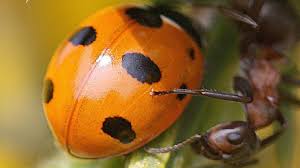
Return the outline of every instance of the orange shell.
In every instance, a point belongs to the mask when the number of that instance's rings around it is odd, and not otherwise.
[[[197,88],[202,79],[203,67],[203,58],[197,45],[187,33],[169,19],[162,17],[162,24],[159,28],[155,28],[142,25],[127,15],[126,11],[130,6],[124,6],[102,10],[84,21],[79,27],[93,27],[97,33],[94,41],[88,45],[75,45],[68,39],[59,47],[52,59],[45,78],[48,82],[45,88],[48,99],[44,104],[45,113],[52,130],[59,142],[71,155],[83,158],[100,158],[124,154],[128,153],[142,146],[167,129],[180,115],[192,97],[188,96],[180,100],[177,95],[151,96],[150,90],[167,90],[178,88],[184,84],[190,89]],[[142,82],[130,75],[122,65],[122,56],[127,53],[140,53],[152,60],[158,67],[161,73],[160,80],[152,83]],[[120,117],[125,119],[131,124],[131,128],[135,134],[134,139],[128,143],[124,143],[103,131],[103,124],[106,118]],[[189,56],[191,48],[194,59]]]

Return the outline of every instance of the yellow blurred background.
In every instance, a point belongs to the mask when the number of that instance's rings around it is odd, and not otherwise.
[[[73,31],[80,21],[102,7],[121,2],[120,0],[97,0],[99,1],[91,0],[42,0],[31,0],[27,2],[24,0],[0,0],[0,38],[1,36],[0,45],[0,75],[1,73],[0,87],[0,168],[28,167],[32,167],[35,162],[51,155],[55,149],[53,140],[46,123],[42,108],[41,99],[41,93],[43,81],[43,77],[49,61],[54,51],[58,45],[65,37],[68,32]]]
[[[66,161],[68,158],[57,149],[47,125],[42,109],[41,96],[43,77],[52,54],[58,45],[66,36],[69,32],[74,30],[77,24],[86,17],[99,9],[112,4],[128,2],[139,2],[132,0],[84,0],[30,0],[26,4],[26,0],[0,0],[0,76],[0,168],[29,168],[33,167],[48,168],[68,167],[72,168],[87,167],[117,167],[122,164],[105,163],[105,161],[82,161],[78,160]],[[298,119],[300,119],[300,110],[293,109],[294,114],[289,114],[290,124],[288,135],[285,135],[280,139],[281,149],[274,145],[263,152],[259,156],[262,160],[260,164],[252,167],[287,168],[300,168],[300,162],[298,158],[300,154],[300,125]],[[300,49],[293,52],[296,57],[299,57]],[[279,163],[280,157],[286,158]],[[284,151],[282,154],[277,151]],[[292,3],[298,3],[297,0]]]

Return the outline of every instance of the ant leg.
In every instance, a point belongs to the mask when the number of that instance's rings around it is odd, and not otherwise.
[[[298,86],[300,86],[300,79],[296,79],[290,76],[284,75],[282,77],[282,82],[283,82],[287,84]]]
[[[149,93],[153,96],[158,96],[170,94],[177,94],[184,95],[186,94],[196,96],[205,96],[218,99],[230,101],[240,102],[245,103],[249,103],[253,101],[253,95],[251,86],[247,80],[241,77],[237,76],[235,77],[234,78],[234,90],[239,93],[237,94],[227,93],[221,92],[205,89],[194,90],[188,89],[177,89],[165,91],[153,91],[153,90]]]
[[[241,166],[242,167],[253,165],[260,163],[259,162],[259,160],[257,159],[253,159],[242,163]]]
[[[281,90],[279,90],[279,93],[280,97],[282,100],[287,102],[290,103],[297,105],[300,105],[300,100],[295,96],[289,93],[287,93]],[[290,76],[284,75],[283,74],[282,79],[281,77],[283,83],[296,86],[296,87],[300,87],[300,79],[296,79]]]
[[[208,163],[210,164],[201,165],[197,166],[199,165],[195,166],[195,168],[232,168],[232,166],[229,167],[229,165],[225,165],[221,163]]]
[[[243,96],[235,94],[229,93],[219,92],[211,90],[205,89],[192,90],[190,89],[173,89],[175,90],[161,91],[153,91],[153,89],[150,93],[150,95],[155,96],[160,96],[170,94],[188,95],[199,96],[205,96],[209,97],[223,100],[239,102],[248,103],[252,101],[252,98],[247,96]]]
[[[219,6],[219,11],[226,16],[232,19],[240,22],[245,23],[251,26],[255,29],[259,28],[258,27],[258,25],[256,21],[255,21],[249,16],[245,14],[241,13],[236,10],[230,8],[220,7]]]
[[[287,128],[288,124],[286,120],[283,116],[281,112],[278,112],[278,116],[279,115],[277,119],[278,123],[279,122],[281,126],[281,128],[272,135],[269,137],[263,140],[262,139],[261,146],[262,149],[266,147],[271,144],[281,136],[286,128]]]
[[[234,79],[233,87],[235,91],[236,92],[242,95],[244,95],[248,97],[251,97],[251,100],[253,96],[252,89],[252,88],[250,84],[247,79],[244,78],[239,76],[235,76]]]
[[[197,134],[193,136],[180,143],[176,144],[172,146],[167,147],[155,148],[144,148],[146,152],[153,154],[161,153],[165,153],[172,152],[176,151],[181,148],[196,141],[199,141],[202,137],[201,135]]]
[[[186,94],[196,96],[205,96],[218,99],[237,102],[248,103],[252,102],[252,90],[250,85],[246,79],[238,76],[234,78],[234,90],[241,93],[236,94],[220,92],[206,89],[190,90],[192,89],[178,89],[163,91],[153,91],[153,89],[150,93],[150,95],[154,96],[158,96],[170,94],[177,94],[184,95]]]
[[[285,102],[300,106],[300,99],[293,95],[289,93],[287,93],[281,90],[279,90],[280,99],[282,99],[282,101],[286,101]]]
[[[252,3],[250,5],[250,15],[254,18],[258,18],[264,4],[265,4],[265,0],[252,0]]]
[[[194,6],[202,8],[207,8],[216,10],[225,16],[230,18],[236,21],[244,23],[250,26],[255,29],[259,28],[257,22],[248,15],[240,12],[239,11],[232,8],[227,7],[213,4],[207,4],[194,2],[193,4],[192,2],[192,6]]]
[[[238,168],[250,166],[254,165],[259,163],[259,160],[255,159],[250,159],[252,160],[245,161],[237,164],[233,164],[232,167],[234,168]]]

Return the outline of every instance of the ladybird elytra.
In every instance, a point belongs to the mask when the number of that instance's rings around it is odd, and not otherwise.
[[[82,158],[98,158],[109,157],[128,153],[142,146],[167,129],[180,115],[191,98],[190,96],[169,95],[160,97],[154,97],[150,95],[151,90],[168,90],[181,87],[193,89],[197,89],[202,79],[203,67],[203,60],[200,49],[190,36],[174,22],[164,16],[155,14],[155,19],[151,18],[151,13],[148,11],[146,20],[141,21],[135,20],[136,15],[128,15],[128,10],[136,9],[136,6],[120,6],[101,10],[84,21],[61,45],[54,55],[48,68],[45,79],[51,79],[54,87],[53,97],[49,103],[44,103],[44,108],[50,126],[58,141],[71,155]],[[155,23],[146,23],[154,19]],[[193,60],[190,52],[193,48]],[[156,22],[160,17],[161,23]],[[137,14],[143,13],[141,9]]]

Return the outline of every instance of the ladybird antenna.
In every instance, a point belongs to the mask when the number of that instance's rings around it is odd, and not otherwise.
[[[187,89],[173,89],[175,90],[161,91],[153,91],[153,89],[150,93],[150,95],[155,96],[159,96],[171,94],[189,95],[196,96],[204,96],[218,99],[230,101],[240,102],[245,103],[249,103],[252,101],[252,97],[247,96],[243,96],[236,94],[220,92],[206,89],[193,90]]]
[[[149,153],[154,154],[165,153],[172,152],[176,151],[181,148],[196,141],[199,141],[202,137],[202,135],[198,134],[195,135],[179,143],[172,146],[167,147],[155,148],[149,148],[145,147],[144,150]]]

